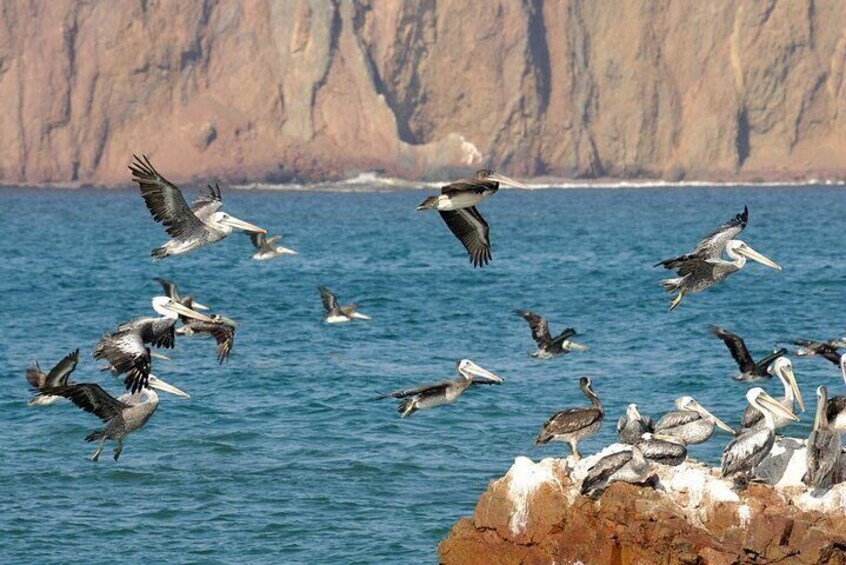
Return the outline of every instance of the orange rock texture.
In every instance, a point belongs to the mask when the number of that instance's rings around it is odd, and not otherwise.
[[[406,178],[436,177],[488,164],[516,176],[709,178],[724,179],[834,177],[846,171],[846,88],[846,4],[840,0],[724,0],[701,2],[682,0],[429,0],[387,1],[365,0],[114,0],[102,3],[77,0],[0,0],[0,183],[127,183],[126,166],[132,153],[146,153],[176,181],[215,175],[232,181],[340,178],[370,168]]]

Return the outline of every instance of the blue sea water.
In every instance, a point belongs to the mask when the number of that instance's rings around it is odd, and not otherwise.
[[[707,331],[712,323],[742,334],[755,357],[794,337],[825,338],[843,335],[844,270],[842,238],[846,196],[840,187],[740,188],[585,189],[501,192],[479,207],[491,225],[494,261],[476,270],[436,214],[414,212],[423,192],[308,193],[228,191],[224,195],[228,211],[277,233],[301,255],[268,262],[250,261],[251,244],[242,234],[190,255],[152,262],[148,252],[166,239],[134,191],[0,190],[0,361],[4,390],[0,405],[0,562],[305,563],[436,563],[437,545],[458,518],[469,515],[488,482],[503,475],[518,454],[538,458],[568,454],[566,445],[532,446],[541,423],[556,410],[585,403],[576,383],[581,375],[591,376],[608,412],[601,432],[580,446],[589,454],[614,440],[616,419],[631,401],[656,418],[678,396],[688,393],[728,422],[738,422],[747,386],[730,380],[736,369],[723,344]],[[130,318],[150,314],[149,299],[159,292],[154,276],[169,278],[200,300],[241,323],[230,363],[217,366],[213,341],[180,339],[169,363],[157,362],[155,373],[192,394],[190,401],[166,396],[148,426],[128,438],[121,460],[114,464],[108,450],[97,464],[88,460],[95,446],[82,440],[100,421],[70,405],[27,407],[26,365],[36,360],[47,367],[78,346],[85,354],[73,379],[96,380],[117,394],[120,382],[100,372],[88,354],[101,333]],[[785,267],[781,273],[753,264],[710,291],[689,297],[671,314],[658,282],[665,274],[651,265],[685,250],[748,204],[751,218],[742,239]],[[453,377],[455,362],[465,356],[506,379],[504,386],[472,388],[457,404],[399,419],[393,401],[369,401],[373,393]],[[530,359],[533,346],[527,324],[511,311],[519,307],[548,316],[554,332],[572,324],[592,351],[547,361]],[[844,392],[836,367],[820,359],[797,359],[793,364],[809,409],[792,433],[808,435],[817,384]],[[326,284],[346,302],[356,301],[374,320],[333,326],[323,323],[317,285]],[[693,456],[715,463],[728,437],[719,435],[692,450]],[[764,385],[780,395],[778,381]]]

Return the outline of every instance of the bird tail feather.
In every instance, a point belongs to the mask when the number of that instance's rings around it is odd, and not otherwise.
[[[405,400],[398,405],[397,412],[404,418],[412,414],[418,410],[416,399],[412,398]]]

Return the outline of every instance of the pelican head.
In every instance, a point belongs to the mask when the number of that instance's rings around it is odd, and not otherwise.
[[[581,377],[579,383],[580,388],[584,395],[589,399],[594,400],[599,400],[599,398],[592,386],[591,378],[586,377]]]
[[[744,263],[747,257],[748,258],[779,271],[783,270],[778,264],[753,249],[747,244],[740,240],[729,240],[726,245],[726,254],[735,259],[742,259]]]
[[[779,357],[773,363],[769,370],[770,373],[779,377],[785,389],[785,395],[791,390],[802,411],[805,412],[805,406],[796,380],[791,361],[786,357]]]
[[[213,216],[211,222],[228,234],[234,229],[238,229],[243,231],[255,233],[266,234],[266,230],[242,220],[236,218],[224,212],[216,212]]]
[[[475,176],[476,180],[487,180],[496,181],[502,184],[509,185],[517,188],[530,189],[527,185],[501,174],[495,172],[489,169],[481,169],[476,171]]]
[[[799,418],[790,410],[782,405],[768,394],[761,387],[755,387],[746,392],[746,397],[749,404],[764,414],[769,423],[772,424],[772,417],[774,414],[793,421],[799,421]]]
[[[477,365],[472,361],[468,359],[463,359],[457,363],[457,372],[464,378],[471,381],[477,378],[496,384],[500,384],[504,382],[502,378],[488,371]]]
[[[821,385],[816,389],[817,400],[817,404],[813,428],[815,431],[827,428],[828,426],[826,407],[828,396],[826,387]]]
[[[627,406],[626,414],[628,419],[638,421],[643,419],[639,412],[636,404],[632,403]]]
[[[155,311],[163,316],[176,319],[180,315],[208,322],[213,322],[212,318],[191,309],[181,304],[170,297],[162,296],[157,296],[152,299],[152,306]]]
[[[150,373],[148,382],[148,386],[184,398],[190,398],[190,395],[168,383],[160,379],[154,375]]]
[[[678,410],[685,411],[695,412],[699,414],[704,418],[708,420],[721,429],[729,433],[734,434],[735,432],[731,427],[700,405],[696,400],[689,396],[683,396],[675,400],[675,405]]]

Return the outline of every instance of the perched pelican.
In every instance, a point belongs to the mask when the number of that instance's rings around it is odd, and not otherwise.
[[[190,295],[183,297],[179,294],[177,285],[165,279],[156,276],[153,280],[157,281],[163,289],[164,295],[169,297],[181,304],[193,310],[201,310],[208,311],[210,308],[196,301],[193,296]]]
[[[817,391],[817,406],[813,430],[806,442],[806,473],[803,477],[803,481],[806,485],[817,488],[824,488],[839,482],[841,453],[842,447],[840,433],[830,427],[826,416],[827,390],[825,386],[818,386]]]
[[[700,292],[721,281],[744,267],[748,258],[780,271],[781,267],[773,261],[754,250],[743,241],[732,239],[745,229],[748,218],[748,209],[745,207],[743,212],[722,225],[715,231],[701,240],[691,253],[659,262],[656,266],[661,266],[670,270],[677,270],[677,278],[663,280],[661,284],[666,292],[679,292],[670,304],[671,311],[679,304],[687,292]],[[721,258],[723,249],[732,260],[728,261]]]
[[[433,209],[438,211],[447,226],[467,250],[471,263],[476,267],[482,267],[492,259],[489,236],[489,226],[475,206],[498,191],[500,183],[520,188],[529,189],[526,185],[488,169],[477,170],[474,179],[462,179],[443,186],[440,195],[428,197],[417,207],[418,212]]]
[[[318,287],[326,313],[324,320],[327,323],[336,323],[347,322],[356,319],[370,320],[370,317],[356,311],[358,307],[357,303],[343,306],[338,306],[337,297],[329,289],[323,286]]]
[[[792,367],[791,361],[785,357],[779,357],[773,363],[771,371],[781,380],[784,390],[784,396],[778,400],[784,407],[794,413],[794,401],[798,401],[799,406],[804,413],[805,407]],[[741,428],[749,428],[763,421],[763,413],[749,405],[744,411],[741,424]],[[776,430],[790,424],[790,420],[775,414],[774,419]]]
[[[98,461],[106,440],[116,441],[118,445],[114,452],[114,460],[117,461],[123,449],[123,441],[126,436],[144,426],[156,410],[159,403],[159,397],[153,389],[157,389],[189,399],[188,394],[150,374],[147,386],[135,393],[127,393],[117,398],[113,397],[96,383],[82,383],[60,386],[51,390],[51,394],[68,398],[78,407],[97,416],[106,424],[104,429],[95,431],[84,439],[88,442],[100,440],[99,446],[92,457],[92,461]]]
[[[831,428],[840,433],[846,432],[846,396],[841,395],[828,398],[826,405],[826,414],[827,420]],[[841,375],[846,383],[846,352],[840,358],[840,363]]]
[[[563,410],[550,417],[543,425],[535,441],[536,445],[540,446],[552,441],[568,442],[575,460],[580,460],[580,455],[577,449],[578,441],[594,434],[600,429],[604,416],[604,410],[599,398],[593,389],[589,378],[581,377],[579,384],[581,391],[591,402],[591,406]]]
[[[156,347],[173,348],[175,341],[174,327],[180,315],[212,323],[211,318],[188,308],[168,297],[158,296],[152,299],[152,307],[161,317],[144,317],[135,319],[120,325],[115,333],[106,332],[96,346],[93,355],[95,359],[106,359],[117,374],[127,374],[124,382],[127,388],[134,393],[147,386],[151,362],[151,354],[144,344],[151,344]]]
[[[180,189],[158,173],[146,157],[140,158],[134,155],[134,161],[129,167],[133,175],[132,180],[138,184],[147,207],[156,221],[163,224],[171,238],[164,246],[154,249],[150,255],[158,260],[171,255],[183,254],[223,239],[235,229],[257,233],[267,233],[264,229],[239,219],[219,210],[222,204],[222,199],[219,186],[208,185],[208,192],[194,201],[193,206],[189,207]]]
[[[632,448],[605,456],[592,466],[582,483],[580,494],[584,495],[607,488],[613,482],[619,481],[636,484],[646,482],[650,472],[650,464],[639,447],[633,444]]]
[[[673,436],[664,436],[659,434],[645,433],[641,439],[635,444],[640,448],[646,459],[668,466],[676,466],[684,462],[687,456],[687,449],[685,443],[680,439]]]
[[[484,369],[468,359],[462,359],[456,366],[459,378],[402,390],[380,394],[374,399],[390,398],[403,399],[396,410],[404,418],[421,409],[427,409],[454,403],[473,384],[500,384],[504,382],[502,378]]]
[[[821,356],[837,366],[840,361],[840,354],[838,350],[842,348],[846,348],[846,342],[842,339],[833,339],[826,342],[821,342],[802,339],[793,340],[794,345],[801,346],[795,352],[797,356]]]
[[[257,260],[269,260],[287,254],[298,255],[298,251],[281,246],[273,245],[282,237],[278,235],[268,238],[265,234],[259,233],[249,233],[252,244],[256,248],[256,252],[252,255],[252,259]]]
[[[773,445],[775,436],[774,414],[795,421],[799,421],[798,417],[770,396],[761,387],[755,387],[747,391],[746,397],[750,405],[762,412],[765,425],[747,429],[728,443],[723,452],[721,470],[722,476],[726,477],[739,473],[744,473],[748,476],[752,471],[769,453]]]
[[[217,359],[221,365],[228,360],[234,341],[235,332],[237,325],[232,319],[214,313],[211,317],[212,321],[208,322],[199,320],[188,320],[179,328],[175,330],[176,335],[184,335],[188,336],[197,335],[209,335],[213,337],[217,344]]]
[[[704,443],[713,435],[715,426],[729,433],[734,434],[734,430],[699,404],[696,400],[689,396],[684,396],[675,400],[676,410],[664,414],[655,425],[655,435],[675,437],[682,441],[687,445]]]
[[[548,322],[546,319],[529,311],[515,310],[516,313],[528,322],[532,332],[532,336],[538,346],[538,350],[532,354],[532,357],[543,359],[549,359],[557,355],[566,354],[572,351],[585,351],[590,348],[572,341],[569,338],[576,335],[576,330],[572,328],[567,328],[554,338],[551,337]]]
[[[711,332],[722,340],[740,369],[740,373],[732,378],[739,381],[753,381],[772,378],[772,373],[767,369],[775,360],[787,354],[787,350],[783,348],[776,351],[766,356],[759,361],[755,362],[748,350],[742,338],[722,328],[711,326],[709,328]]]
[[[44,373],[37,362],[26,369],[26,378],[36,394],[26,403],[30,406],[37,405],[47,405],[56,402],[60,397],[47,393],[50,389],[68,384],[68,379],[75,369],[78,363],[79,357],[79,348],[67,355],[54,366],[48,373]]]
[[[642,435],[654,431],[654,424],[651,418],[642,416],[639,412],[636,404],[629,404],[627,408],[626,415],[619,418],[617,426],[617,431],[618,437],[622,443],[634,445],[641,441]]]

